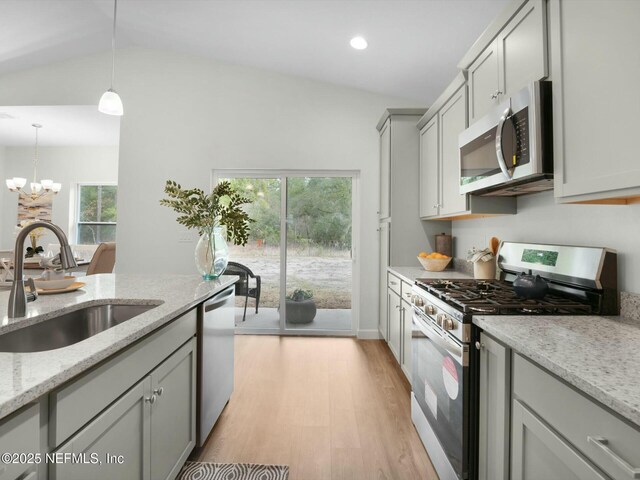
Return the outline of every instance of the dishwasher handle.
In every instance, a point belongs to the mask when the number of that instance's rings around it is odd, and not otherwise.
[[[208,312],[216,309],[223,305],[227,300],[235,295],[235,289],[232,285],[232,287],[225,290],[217,294],[206,302],[204,304],[204,311]]]

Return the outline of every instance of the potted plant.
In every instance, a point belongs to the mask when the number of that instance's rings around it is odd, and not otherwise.
[[[251,203],[249,199],[239,193],[227,181],[219,182],[209,195],[199,188],[185,189],[179,184],[171,180],[167,180],[164,191],[170,197],[160,200],[160,204],[171,208],[180,214],[177,218],[178,223],[188,228],[197,230],[200,236],[195,252],[196,267],[205,280],[217,279],[226,269],[228,261],[228,249],[226,241],[232,242],[236,245],[247,245],[251,220],[248,215],[242,208],[243,204]]]
[[[35,256],[41,256],[44,252],[44,247],[37,245],[39,239],[45,235],[46,231],[44,228],[36,228],[29,233],[30,240],[31,246],[26,248],[25,258],[32,258]],[[21,229],[36,221],[37,220],[23,220],[15,229],[15,234],[17,235]]]
[[[317,311],[312,292],[308,290],[297,289],[290,295],[286,296],[286,321],[290,324],[306,324],[311,323],[314,319]]]

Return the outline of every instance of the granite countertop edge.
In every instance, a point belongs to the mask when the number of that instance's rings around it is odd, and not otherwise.
[[[48,352],[26,353],[0,353],[0,356],[6,356],[10,359],[52,352],[59,354],[73,348],[81,348],[85,342],[98,343],[96,349],[76,363],[70,364],[50,375],[43,376],[38,382],[10,396],[4,396],[9,392],[0,387],[0,420],[43,396],[99,363],[122,350],[197,306],[237,281],[236,276],[223,276],[206,288],[196,290],[189,300],[176,301],[160,298],[151,290],[148,298],[141,298],[120,296],[93,298],[80,303],[70,303],[68,306],[46,312],[36,317],[20,319],[8,329],[0,330],[0,335],[8,332],[50,319],[85,307],[113,302],[139,304],[152,304],[158,306],[130,320],[75,344]],[[133,320],[139,320],[140,325],[133,327],[133,330],[125,334],[117,333],[113,330],[123,325],[129,326],[134,324]],[[3,368],[0,374],[0,383],[13,373]],[[106,337],[97,338],[107,332],[111,333]],[[176,278],[186,278],[177,274]],[[149,280],[154,277],[149,275]]]
[[[432,272],[425,270],[420,266],[387,266],[387,271],[399,277],[406,282],[413,284],[417,278],[442,279],[468,279],[473,277],[462,271],[449,269],[438,272]]]
[[[632,402],[638,402],[638,398],[632,394],[620,393],[621,388],[617,389],[607,389],[604,385],[600,386],[594,381],[576,371],[571,369],[552,358],[553,352],[546,353],[534,344],[535,340],[527,341],[521,338],[515,338],[497,324],[491,321],[494,317],[474,316],[473,323],[492,336],[528,359],[541,366],[588,396],[612,410],[640,428],[640,404]],[[587,317],[592,320],[609,322],[613,325],[617,324],[640,330],[635,321],[627,320],[623,317]],[[554,316],[552,320],[560,322],[565,319],[576,318],[575,316]],[[531,321],[533,317],[526,316],[527,320]],[[589,333],[585,328],[584,335]],[[571,347],[576,349],[576,344]],[[586,344],[583,348],[589,348]]]

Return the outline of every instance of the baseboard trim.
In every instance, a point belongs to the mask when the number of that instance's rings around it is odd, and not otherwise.
[[[357,337],[358,339],[367,340],[377,340],[382,338],[379,333],[378,329],[360,329],[357,333]]]

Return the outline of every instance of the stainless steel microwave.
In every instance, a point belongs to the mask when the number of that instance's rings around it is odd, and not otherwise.
[[[476,195],[497,196],[512,196],[546,190],[553,188],[553,154],[551,100],[551,81],[538,81],[532,83],[498,105],[459,135],[460,173],[460,193],[472,193]]]

